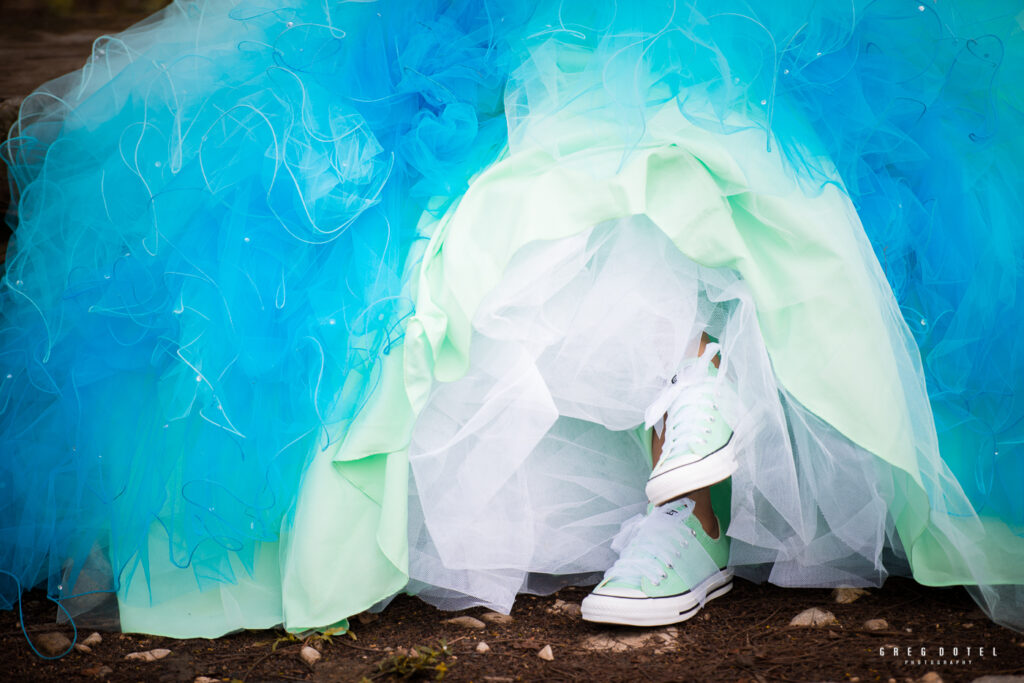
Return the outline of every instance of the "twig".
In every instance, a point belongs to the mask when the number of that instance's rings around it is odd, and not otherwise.
[[[330,641],[333,642],[337,642],[347,647],[363,651],[370,652],[377,654],[386,654],[388,651],[360,646],[350,642],[347,640],[339,638],[337,641]]]
[[[262,662],[271,657],[288,651],[294,645],[291,645],[277,650],[273,650],[259,657],[250,667],[242,678],[242,683],[245,683],[253,672]]]

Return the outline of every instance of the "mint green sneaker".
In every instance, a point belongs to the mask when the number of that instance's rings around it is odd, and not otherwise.
[[[732,589],[733,571],[727,567],[729,551],[728,537],[722,532],[717,540],[710,538],[692,513],[693,503],[687,498],[655,509],[635,524],[627,523],[613,545],[614,550],[620,541],[626,544],[618,560],[606,573],[602,581],[582,602],[582,618],[592,622],[640,626],[656,626],[682,622],[695,616],[706,601],[722,596]]]
[[[665,438],[660,459],[650,476],[645,491],[650,502],[659,505],[685,494],[719,482],[731,476],[737,468],[732,429],[719,411],[719,401],[730,391],[723,379],[718,379],[718,369],[710,362],[718,351],[718,344],[709,344],[701,357],[688,360],[673,379],[673,384],[663,396],[648,412],[648,424],[665,415]]]

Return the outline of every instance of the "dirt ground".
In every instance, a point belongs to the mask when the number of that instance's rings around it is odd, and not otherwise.
[[[61,659],[46,661],[32,653],[16,612],[0,612],[0,680],[192,681],[200,677],[233,681],[344,681],[442,678],[455,681],[873,681],[970,681],[986,675],[1024,676],[1024,636],[992,624],[961,589],[931,589],[897,578],[849,604],[837,604],[829,590],[785,589],[737,581],[733,594],[713,603],[696,618],[671,630],[613,629],[582,622],[574,610],[586,591],[568,588],[551,597],[521,597],[507,623],[487,621],[481,629],[445,622],[454,616],[484,617],[485,610],[475,609],[457,615],[440,612],[412,597],[397,598],[382,615],[362,615],[352,621],[350,632],[296,639],[280,631],[247,631],[212,640],[182,640],[105,632],[89,652],[75,650]],[[122,28],[142,17],[138,11],[118,12],[99,2],[62,17],[12,6],[0,8],[0,126],[9,126],[20,98],[45,81],[82,64],[96,36]],[[73,638],[72,626],[55,624],[56,607],[38,591],[27,594],[23,603],[24,628],[33,640],[53,631]],[[820,627],[789,627],[790,618],[813,606],[832,612],[836,622]],[[127,654],[155,649],[171,650],[164,658],[151,662],[125,660]],[[321,652],[320,660],[308,665],[301,656],[305,646]],[[881,630],[869,631],[862,624],[872,618],[888,622]],[[537,655],[549,645],[551,661]],[[6,196],[0,196],[0,212],[6,209]],[[79,642],[92,632],[83,628]],[[483,641],[490,651],[477,651]]]
[[[962,589],[928,589],[906,579],[892,579],[881,590],[872,590],[851,603],[837,604],[831,591],[822,589],[786,589],[738,581],[732,593],[708,605],[696,618],[673,629],[606,628],[581,621],[573,608],[587,593],[582,589],[567,589],[548,597],[521,596],[508,623],[497,623],[481,608],[455,613],[441,612],[412,597],[397,598],[381,615],[360,615],[351,621],[351,633],[293,639],[281,630],[247,631],[212,640],[168,638],[108,633],[88,653],[75,650],[60,660],[44,661],[32,653],[18,624],[17,612],[0,612],[0,676],[7,680],[193,681],[200,677],[229,681],[376,681],[380,680],[519,681],[971,681],[986,675],[1024,676],[1024,636],[989,622]],[[32,592],[24,600],[24,622],[33,639],[54,631],[72,637],[71,626],[55,626],[56,607],[40,592]],[[816,627],[789,626],[792,617],[814,606],[834,614],[835,624]],[[163,659],[149,663],[125,660],[126,654],[155,649],[171,650]],[[457,615],[488,619],[481,629],[445,622]],[[314,664],[304,663],[300,651],[308,645],[323,654]],[[868,619],[885,619],[888,626],[874,632],[863,627]],[[554,658],[548,662],[537,655],[548,645]],[[490,648],[486,653],[476,651],[482,641]],[[79,640],[91,633],[83,628]]]

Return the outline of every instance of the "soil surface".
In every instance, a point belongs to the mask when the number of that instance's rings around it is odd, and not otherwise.
[[[483,617],[486,610],[476,609],[457,614],[443,613],[413,598],[399,597],[380,615],[362,615],[352,620],[350,632],[297,639],[279,630],[242,632],[216,639],[177,639],[105,632],[89,652],[77,650],[51,662],[34,655],[25,635],[38,643],[51,632],[74,638],[71,624],[55,624],[56,608],[40,591],[27,593],[23,602],[24,632],[17,611],[0,612],[0,680],[192,681],[200,677],[238,681],[443,679],[458,681],[766,681],[970,681],[985,675],[1024,675],[1024,636],[992,624],[961,589],[930,589],[898,578],[848,604],[837,604],[830,590],[786,589],[737,581],[734,592],[708,606],[696,618],[673,629],[604,628],[581,621],[573,609],[587,592],[569,588],[551,597],[521,597],[507,623],[486,622],[482,630],[445,622],[455,616]],[[144,16],[138,7],[126,11],[93,2],[60,17],[16,5],[0,8],[0,58],[6,66],[0,70],[0,126],[9,127],[19,100],[43,82],[79,67],[86,59],[96,36],[128,26]],[[814,607],[832,612],[834,624],[815,627],[788,626],[794,615]],[[128,653],[167,649],[171,653],[152,663],[124,659]],[[301,654],[307,646],[322,654],[316,663],[306,663]],[[884,619],[888,624],[876,632],[864,628],[868,619]],[[0,213],[6,209],[7,198],[0,190]],[[551,661],[537,655],[549,645]],[[482,641],[490,651],[477,652]],[[83,628],[79,641],[92,633]]]
[[[380,615],[360,615],[351,620],[351,633],[295,638],[281,630],[247,631],[211,640],[105,633],[89,653],[75,650],[61,659],[46,661],[33,654],[18,623],[17,611],[0,613],[0,679],[15,680],[195,681],[198,677],[231,681],[347,681],[384,680],[517,681],[971,681],[986,675],[1024,676],[1024,636],[993,624],[975,605],[963,589],[929,589],[906,579],[891,579],[882,589],[869,591],[851,603],[841,605],[827,589],[786,589],[737,581],[732,593],[710,604],[694,618],[667,630],[606,627],[581,621],[573,607],[586,595],[585,589],[566,589],[547,597],[520,596],[508,623],[496,623],[482,607],[457,613],[441,612],[412,597],[399,597]],[[48,632],[73,636],[71,625],[55,625],[56,607],[37,590],[24,596],[24,621],[29,635],[39,643]],[[815,627],[789,626],[790,620],[804,610],[815,607],[833,613],[836,623]],[[164,658],[150,663],[126,660],[126,654],[156,649],[171,650]],[[481,629],[445,621],[461,615],[485,620]],[[322,657],[310,665],[302,660],[303,647],[318,649]],[[888,625],[875,632],[863,627],[868,619],[885,619]],[[538,655],[550,645],[550,662]],[[91,635],[89,628],[80,630],[79,641]],[[482,641],[490,648],[484,653],[476,651]]]

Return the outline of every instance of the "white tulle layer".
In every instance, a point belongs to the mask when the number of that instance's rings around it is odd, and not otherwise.
[[[517,592],[545,592],[566,584],[594,582],[616,558],[609,545],[624,521],[646,508],[643,488],[650,470],[649,441],[643,433],[644,411],[656,400],[704,330],[722,341],[721,376],[737,397],[721,407],[734,429],[740,464],[733,478],[729,534],[732,539],[731,563],[739,575],[784,585],[877,585],[886,577],[886,565],[902,565],[888,509],[893,494],[878,461],[796,403],[776,381],[746,284],[732,271],[703,268],[684,257],[646,217],[635,217],[605,224],[567,239],[533,243],[520,251],[475,316],[470,371],[458,381],[438,384],[417,421],[411,443],[410,590],[440,607],[452,609],[482,604],[508,612]],[[897,552],[881,559],[895,544]]]

